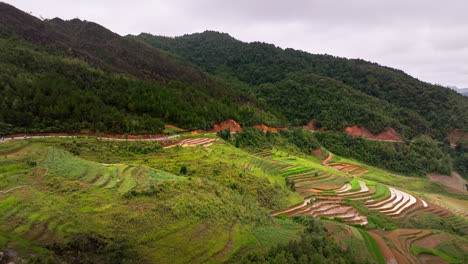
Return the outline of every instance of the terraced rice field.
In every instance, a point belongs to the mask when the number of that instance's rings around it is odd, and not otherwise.
[[[368,172],[368,171],[361,167],[353,164],[349,164],[340,162],[330,162],[333,158],[332,152],[331,154],[330,152],[328,156],[322,163],[322,165],[341,171],[351,175],[355,177],[359,177],[363,175]]]
[[[264,171],[269,173],[283,176],[293,189],[304,198],[304,202],[300,204],[287,209],[273,213],[272,215],[284,214],[288,216],[300,215],[312,215],[316,217],[341,218],[344,222],[352,224],[359,224],[363,225],[367,224],[367,220],[365,216],[361,215],[353,206],[346,205],[344,198],[337,196],[335,190],[339,189],[345,183],[350,179],[310,167],[298,167],[279,162],[257,158],[253,158],[252,161],[244,166],[245,169],[252,169],[256,167],[260,168]]]
[[[268,161],[261,158],[252,158],[250,162],[245,164],[244,164],[243,168],[246,170],[253,170],[251,169],[257,168],[261,170],[266,173],[273,175],[277,175],[282,172],[282,171],[288,167],[286,164],[278,162],[268,160]]]
[[[449,211],[403,191],[377,183],[355,177],[351,178],[342,177],[334,174],[309,167],[301,167],[287,166],[283,164],[284,167],[277,172],[282,176],[286,178],[292,188],[304,198],[304,203],[273,213],[273,215],[284,214],[288,216],[292,216],[300,214],[309,214],[317,217],[338,218],[342,219],[344,223],[365,225],[368,223],[366,216],[362,215],[353,206],[346,204],[347,200],[363,202],[365,206],[370,209],[386,215],[393,218],[401,218],[417,212],[424,212],[431,213],[440,217],[447,217],[453,215]],[[270,162],[262,160],[262,162],[267,164]],[[282,165],[275,164],[279,169]]]
[[[390,195],[386,199],[379,201],[367,200],[366,205],[369,209],[378,211],[391,217],[400,218],[412,212],[418,211],[419,212],[429,212],[436,215],[440,217],[445,217],[453,215],[448,211],[440,207],[433,204],[429,203],[424,200],[402,191],[390,187]]]
[[[154,169],[136,165],[108,164],[101,164],[92,162],[76,157],[65,151],[53,148],[49,148],[45,159],[40,164],[42,167],[50,169],[50,172],[57,174],[65,178],[78,180],[86,184],[90,187],[94,187],[108,189],[115,189],[120,193],[126,193],[133,190],[140,190],[147,189],[150,185],[158,183],[156,181],[176,179],[180,177]]]
[[[436,205],[451,211],[452,212],[465,218],[468,218],[468,201],[466,200],[457,199],[438,194],[426,194],[426,195],[430,201]]]
[[[271,150],[263,150],[265,151],[258,152],[253,154],[254,156],[259,157],[265,158],[269,157],[273,155]]]
[[[435,233],[429,230],[409,229],[399,229],[391,231],[381,231],[375,230],[369,232],[376,241],[381,249],[383,253],[386,263],[465,263],[468,259],[468,255],[465,250],[468,246],[467,240],[461,240],[457,237],[444,233]]]
[[[208,147],[212,145],[213,143],[214,142],[218,140],[217,138],[205,138],[201,137],[199,138],[190,138],[184,139],[177,143],[166,146],[163,148],[170,148],[178,146],[185,147],[199,146]]]

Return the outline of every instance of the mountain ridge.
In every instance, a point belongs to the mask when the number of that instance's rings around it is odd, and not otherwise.
[[[393,117],[403,121],[405,126],[420,126],[409,129],[413,130],[413,136],[419,133],[430,133],[440,138],[449,133],[453,128],[460,127],[464,129],[468,128],[468,119],[461,114],[468,111],[467,101],[456,93],[442,87],[423,82],[399,70],[358,59],[348,59],[336,57],[329,55],[318,55],[292,49],[283,49],[270,44],[258,42],[245,43],[235,39],[225,33],[206,31],[202,33],[187,34],[179,37],[168,37],[154,36],[144,33],[137,36],[126,36],[130,38],[136,38],[146,42],[156,48],[164,50],[191,62],[212,74],[228,79],[235,79],[248,86],[247,90],[254,90],[254,93],[261,93],[261,85],[280,82],[289,79],[288,74],[314,74],[330,78],[342,83],[354,89],[402,108],[403,115],[394,112]],[[380,133],[389,123],[372,129]],[[299,125],[304,125],[315,116],[310,116],[308,120],[302,119]],[[347,125],[364,125],[355,123]],[[425,104],[430,100],[432,104]],[[454,120],[454,116],[461,117]]]

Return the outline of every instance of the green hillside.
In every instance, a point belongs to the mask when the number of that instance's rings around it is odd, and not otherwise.
[[[139,42],[123,38],[96,24],[80,20],[62,21],[58,19],[42,21],[10,6],[0,3],[0,90],[3,95],[0,99],[0,134],[16,132],[73,132],[86,131],[122,133],[157,133],[163,130],[162,122],[176,125],[188,129],[211,129],[214,124],[230,118],[246,124],[267,123],[271,125],[284,125],[284,119],[279,115],[270,113],[266,105],[258,103],[255,99],[214,80],[199,70]],[[120,58],[124,54],[129,57]]]
[[[401,71],[369,62],[280,48],[264,43],[243,43],[226,34],[210,31],[172,38],[152,35],[121,36],[95,23],[78,19],[39,19],[0,1],[0,263],[73,264],[232,263],[266,264],[345,263],[468,263],[468,133],[468,98],[446,88],[417,80]]]
[[[79,257],[81,263],[219,263],[226,261],[252,263],[268,263],[274,259],[296,263],[305,258],[326,261],[339,258],[346,263],[379,263],[382,256],[372,237],[362,238],[375,229],[399,230],[398,228],[431,230],[452,236],[451,240],[466,244],[466,219],[453,215],[444,219],[437,215],[448,211],[423,212],[415,211],[400,219],[394,219],[384,214],[369,210],[364,202],[352,199],[357,195],[349,195],[348,204],[367,216],[369,225],[355,225],[358,229],[347,234],[349,227],[338,218],[333,221],[326,217],[286,216],[271,217],[270,213],[300,204],[305,194],[301,190],[306,186],[344,186],[349,182],[357,190],[361,189],[359,182],[366,181],[374,198],[383,201],[389,194],[387,187],[377,182],[391,183],[396,188],[405,188],[412,194],[420,192],[441,194],[461,201],[466,200],[466,195],[454,195],[442,187],[427,180],[396,176],[360,163],[369,172],[359,180],[351,175],[320,164],[322,158],[309,155],[307,149],[321,147],[313,138],[293,132],[274,133],[268,136],[253,130],[237,134],[232,140],[217,142],[210,146],[163,148],[156,142],[125,142],[91,139],[65,139],[51,138],[8,141],[0,144],[0,231],[0,246],[16,251],[21,258],[40,263],[68,263]],[[450,246],[443,254],[457,260],[464,257],[459,248]],[[322,191],[327,195],[336,195],[336,191]],[[317,198],[317,205],[325,200]],[[309,246],[311,251],[301,251]]]
[[[157,48],[178,56],[225,80],[236,84],[242,89],[248,90],[261,100],[265,101],[288,118],[294,125],[303,125],[314,117],[326,129],[342,129],[346,126],[353,125],[365,126],[374,132],[382,132],[386,126],[393,127],[409,138],[419,134],[430,134],[441,139],[455,128],[468,129],[468,123],[468,102],[466,98],[449,89],[422,82],[400,71],[361,60],[353,60],[326,55],[316,55],[301,51],[290,49],[284,50],[273,45],[259,42],[247,43],[239,41],[224,33],[206,31],[204,32],[172,38],[141,34],[136,37],[128,37],[141,40]]]

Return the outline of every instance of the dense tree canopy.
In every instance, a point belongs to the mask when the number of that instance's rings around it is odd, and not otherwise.
[[[380,132],[387,126],[393,126],[408,138],[421,134],[429,134],[440,139],[456,128],[468,129],[468,103],[468,99],[446,88],[422,82],[400,71],[361,60],[352,60],[326,55],[316,55],[292,49],[282,49],[270,44],[256,42],[244,43],[222,33],[207,31],[206,32],[171,38],[142,34],[137,37],[128,37],[139,39],[153,46],[179,56],[199,66],[206,71],[231,82],[238,82],[237,87],[248,90],[254,95],[264,100],[278,111],[282,113],[295,125],[302,125],[312,118],[316,119],[328,129],[340,129],[349,125],[359,125],[367,127],[374,132]]]
[[[332,152],[345,157],[354,158],[365,162],[372,165],[408,175],[422,176],[428,173],[438,172],[444,174],[450,174],[452,167],[451,160],[448,154],[444,150],[444,146],[434,141],[427,137],[423,136],[413,141],[403,142],[381,142],[352,137],[344,133],[333,133],[327,132],[325,133],[316,133],[316,136],[323,145]]]
[[[166,122],[187,129],[211,129],[214,124],[230,118],[237,120],[242,124],[249,125],[264,123],[275,126],[285,124],[284,118],[279,113],[272,113],[267,105],[246,94],[216,80],[196,69],[137,41],[125,39],[95,24],[78,20],[66,21],[57,20],[41,21],[4,4],[0,4],[1,21],[0,28],[0,127],[0,134],[19,132],[83,132],[88,131],[122,133],[161,133]],[[116,59],[126,53],[131,59]],[[78,30],[80,35],[78,39],[73,33]],[[17,17],[22,17],[22,21],[18,21]],[[147,75],[140,73],[147,70]],[[129,64],[122,64],[123,60]],[[31,27],[35,30],[26,30]],[[109,43],[102,46],[105,41]]]

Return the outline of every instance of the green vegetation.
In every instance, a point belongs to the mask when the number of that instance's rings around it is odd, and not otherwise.
[[[276,246],[279,244],[287,245],[291,240],[296,240],[300,238],[300,232],[304,230],[304,226],[291,220],[287,218],[285,219],[275,219],[275,225],[271,226],[264,226],[254,229],[252,233],[255,238],[259,244],[264,250],[268,250],[272,247]],[[276,227],[280,226],[281,228]]]
[[[25,186],[5,194],[0,193],[0,228],[5,234],[0,242],[14,248],[25,258],[34,252],[36,259],[68,262],[79,255],[90,262],[114,263],[117,257],[124,263],[138,262],[151,262],[167,258],[175,262],[219,262],[230,259],[239,261],[266,262],[284,257],[293,262],[302,258],[321,260],[332,256],[348,259],[349,252],[363,251],[365,242],[369,247],[356,263],[378,258],[370,241],[361,240],[360,249],[350,245],[347,252],[332,240],[343,232],[334,232],[331,237],[325,236],[321,228],[299,234],[308,227],[307,221],[298,219],[293,222],[289,218],[272,219],[267,212],[288,208],[303,201],[302,197],[292,191],[284,178],[318,177],[317,182],[333,182],[339,185],[349,181],[359,189],[359,179],[377,191],[372,197],[382,197],[389,193],[387,187],[366,178],[337,177],[346,174],[318,164],[315,156],[308,155],[286,137],[278,133],[260,134],[258,140],[273,148],[251,155],[249,146],[238,148],[221,140],[207,148],[193,147],[163,149],[158,143],[143,141],[126,142],[79,138],[48,138],[21,140],[28,143],[6,142],[13,147],[22,146],[21,151],[0,160],[0,190],[6,190],[19,186]],[[426,227],[456,233],[464,226],[460,219],[448,218],[442,223],[433,217],[404,220],[396,220],[366,208],[361,201],[346,201],[368,217],[369,224],[365,228],[393,229],[401,227],[414,228]],[[296,248],[304,248],[305,243],[314,243],[310,254]],[[25,241],[35,246],[19,247],[15,241]],[[343,219],[337,218],[329,224],[342,225]],[[395,177],[381,172],[379,180]],[[359,236],[354,235],[342,241],[355,241]],[[96,242],[102,249],[90,249]],[[257,135],[257,129],[244,133]],[[177,254],[170,250],[173,246],[179,249]],[[369,167],[371,175],[379,170]],[[428,180],[416,179],[417,184]],[[336,176],[322,179],[327,174]],[[396,184],[407,184],[396,180]],[[322,222],[316,220],[317,227]],[[189,242],[187,236],[194,237]]]
[[[0,145],[0,155],[7,155],[16,152],[20,150],[29,144],[29,142],[22,140],[10,140],[6,142],[1,144]]]
[[[351,60],[325,55],[315,55],[262,43],[242,43],[225,34],[207,32],[170,38],[147,35],[121,37],[94,23],[80,20],[37,19],[4,3],[0,4],[0,135],[23,132],[62,132],[138,134],[179,132],[167,124],[181,126],[183,130],[212,129],[214,124],[231,118],[242,124],[243,131],[232,135],[228,129],[212,134],[183,135],[176,139],[157,141],[114,141],[95,138],[38,138],[0,142],[0,252],[6,249],[28,263],[334,263],[385,263],[376,241],[364,230],[379,229],[376,233],[402,228],[440,235],[441,243],[432,249],[410,245],[414,254],[432,254],[454,263],[466,262],[467,221],[464,217],[447,213],[444,209],[411,211],[401,217],[369,209],[366,199],[381,200],[390,195],[389,185],[418,197],[433,193],[464,201],[468,198],[424,177],[414,177],[436,172],[449,175],[453,169],[468,178],[466,141],[459,140],[453,149],[444,138],[456,128],[468,131],[468,100],[448,89],[419,81],[399,71],[360,60]],[[341,131],[352,125],[365,127],[375,134],[394,127],[407,142],[383,142],[351,137]],[[162,148],[172,142],[189,137],[220,137],[209,146]],[[318,219],[311,216],[288,217],[304,204],[304,197],[311,197],[313,205],[328,211]],[[331,150],[335,161],[352,164],[341,171],[320,163]],[[370,192],[341,194],[336,190],[349,183],[351,192],[361,190],[360,180],[368,184]],[[250,127],[261,124],[282,128],[275,133]],[[312,121],[315,132],[298,128]],[[351,170],[362,172],[359,178],[351,176]],[[315,210],[298,212],[317,215]]]
[[[273,222],[265,210],[258,204],[262,202],[275,201],[282,207],[296,201],[289,201],[289,191],[278,184],[272,184],[265,176],[242,171],[241,166],[229,166],[225,178],[214,179],[204,173],[203,166],[213,172],[214,158],[225,152],[231,151],[231,155],[246,156],[243,152],[223,144],[217,145],[218,149],[201,165],[195,156],[208,154],[212,149],[194,148],[159,150],[150,154],[134,154],[129,145],[138,143],[100,141],[89,139],[37,139],[31,141],[25,154],[17,159],[28,160],[33,157],[40,159],[36,168],[18,166],[12,163],[0,172],[0,178],[9,177],[9,181],[0,188],[4,190],[30,182],[27,187],[6,194],[0,193],[0,229],[9,234],[2,237],[2,243],[20,251],[22,258],[34,251],[32,246],[23,251],[14,243],[19,240],[32,241],[43,251],[35,257],[42,260],[51,257],[57,260],[69,262],[79,256],[84,262],[115,263],[131,263],[152,262],[163,259],[170,259],[176,262],[186,262],[201,256],[200,262],[205,262],[216,255],[229,242],[231,230],[224,228],[235,223],[232,230],[236,240],[242,241],[244,246],[253,239],[248,233],[239,231],[271,226]],[[169,172],[148,166],[167,165],[163,157],[169,160],[186,163],[191,177],[179,177]],[[109,154],[102,158],[117,161],[130,158],[134,164],[124,165],[120,163],[108,164],[88,160],[88,153],[93,153],[91,147],[97,147]],[[173,251],[160,249],[161,245],[177,245],[181,252],[175,255]],[[76,145],[81,156],[75,156],[64,150],[71,144]],[[229,170],[237,181],[239,189],[229,188]],[[258,197],[249,195],[250,190],[264,192]],[[194,237],[195,241],[186,241],[186,235]],[[224,174],[224,165],[220,164],[219,171]],[[193,158],[194,164],[183,158]],[[273,228],[282,232],[283,227]],[[121,149],[114,153],[111,148]],[[119,148],[120,143],[127,147]],[[277,194],[283,190],[283,196]],[[242,179],[238,173],[243,173]]]
[[[450,174],[451,170],[451,159],[437,142],[425,137],[421,137],[413,141],[403,143],[399,142],[386,142],[374,141],[353,137],[343,133],[330,133],[316,133],[316,136],[319,140],[321,144],[332,152],[345,157],[357,159],[367,163],[371,165],[381,167],[392,171],[411,175],[424,176],[428,173],[437,172],[444,174]]]
[[[358,178],[354,178],[349,182],[351,186],[350,192],[357,191],[358,191],[362,188],[361,187],[359,183],[359,179]]]
[[[1,2],[0,12],[3,18],[0,28],[0,114],[0,135],[15,132],[78,132],[147,133],[161,133],[164,129],[163,122],[172,124],[188,129],[211,129],[214,124],[230,118],[235,119],[244,124],[266,123],[275,126],[284,123],[282,116],[269,111],[269,107],[221,82],[215,80],[198,70],[138,41],[123,38],[96,24],[76,19],[69,21],[58,19],[42,21]],[[86,43],[80,44],[72,39],[76,38]],[[20,18],[21,23],[14,22]]]
[[[291,241],[287,244],[281,244],[271,248],[268,252],[262,253],[251,253],[244,259],[242,263],[364,263],[358,261],[358,256],[351,255],[348,251],[344,250],[332,239],[326,237],[324,228],[319,220],[314,220],[310,218],[296,218],[295,221],[297,221],[305,226],[305,231],[301,234],[300,239]]]
[[[280,173],[283,176],[291,175],[292,174],[296,174],[309,171],[313,169],[312,168],[302,167],[294,167],[296,168],[292,168],[284,170]]]
[[[206,31],[174,38],[142,34],[128,38],[137,39],[189,61],[221,80],[231,84],[241,90],[249,91],[261,101],[265,102],[282,114],[294,125],[302,125],[308,123],[312,118],[316,118],[316,125],[328,130],[342,129],[346,126],[355,125],[367,127],[373,132],[383,131],[387,127],[393,127],[407,138],[411,138],[419,134],[430,134],[440,139],[445,136],[454,128],[468,129],[468,118],[464,113],[468,112],[468,99],[443,87],[422,82],[400,71],[361,60],[352,60],[326,55],[316,55],[293,49],[282,49],[273,45],[259,42],[247,43],[239,41],[224,33]]]
[[[444,242],[437,246],[436,249],[437,250],[442,253],[451,257],[457,259],[464,261],[468,258],[468,254],[467,252],[463,250],[462,245],[463,247],[463,243],[460,243],[460,239],[455,239],[453,240]]]
[[[371,252],[378,261],[378,263],[384,264],[386,263],[384,258],[383,257],[379,247],[376,242],[375,239],[370,236],[366,231],[359,229],[358,230],[364,239],[367,249],[368,247],[369,252]]]
[[[468,179],[468,140],[459,139],[456,143],[458,144],[455,148],[456,149],[448,148],[447,147],[447,151],[451,156],[453,160],[453,169],[466,179]]]
[[[428,254],[440,257],[441,258],[446,260],[451,263],[463,263],[463,261],[456,258],[450,256],[446,254],[439,250],[435,249],[428,248],[416,246],[412,246],[411,248],[411,252],[415,255],[417,256],[421,254]]]
[[[313,149],[320,149],[321,145],[317,140],[312,132],[307,130],[297,128],[292,130],[281,130],[277,133],[268,131],[265,134],[261,129],[247,127],[242,132],[236,133],[232,141],[230,138],[226,141],[230,142],[236,146],[247,150],[251,152],[259,152],[268,149],[276,148],[278,150],[282,150],[289,153],[295,153],[310,154]],[[224,139],[226,137],[220,137]]]

